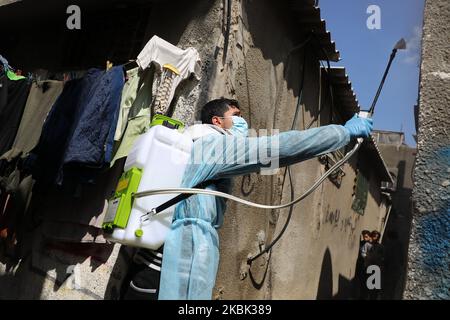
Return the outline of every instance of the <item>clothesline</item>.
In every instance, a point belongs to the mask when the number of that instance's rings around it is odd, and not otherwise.
[[[199,55],[195,48],[181,49],[154,35],[135,60],[130,60],[124,64],[113,67],[111,61],[106,61],[106,70],[94,69],[83,71],[73,71],[56,74],[45,70],[38,70],[29,77],[32,84],[38,85],[48,80],[61,80],[64,86],[58,97],[54,97],[53,102],[48,102],[42,108],[48,110],[44,115],[41,138],[34,150],[25,150],[42,159],[42,166],[46,167],[53,166],[51,173],[35,174],[37,180],[63,181],[62,169],[66,162],[72,168],[74,163],[101,168],[106,164],[113,163],[120,157],[126,157],[135,139],[149,128],[151,113],[150,108],[154,103],[163,114],[170,104],[179,83],[193,74],[199,79],[201,69]],[[16,123],[19,128],[21,111],[28,108],[23,106],[11,108],[17,116]],[[12,136],[0,149],[0,156],[10,149],[12,145]],[[170,72],[159,72],[157,78],[153,72],[166,70],[166,66],[170,66]],[[56,148],[65,148],[59,150],[61,158],[55,160]],[[9,66],[7,59],[1,56],[2,63]],[[156,65],[152,72],[148,68],[151,63]],[[114,141],[120,146],[113,151]],[[41,133],[41,129],[35,131],[35,136]],[[65,129],[64,134],[55,131]],[[75,158],[71,158],[70,154],[78,154]],[[16,133],[9,129],[11,135]],[[40,108],[37,104],[33,109]],[[78,140],[85,142],[79,144]]]
[[[27,78],[31,82],[36,83],[41,81],[56,80],[64,81],[64,82],[72,80],[79,78],[86,73],[86,70],[80,70],[74,71],[74,70],[62,72],[58,72],[54,73],[47,70],[44,71],[48,74],[44,76],[37,71],[33,72],[28,72],[26,76],[21,73],[23,73],[22,69],[12,67],[4,56],[0,55],[0,73],[4,72],[7,77],[11,80],[19,80]],[[136,60],[130,60],[123,64],[122,64],[125,70],[128,70],[138,66]],[[105,69],[107,70],[116,63],[107,60]]]

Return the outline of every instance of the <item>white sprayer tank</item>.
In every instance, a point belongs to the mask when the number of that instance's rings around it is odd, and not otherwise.
[[[142,170],[142,177],[137,192],[145,191],[158,188],[173,188],[180,187],[185,168],[189,161],[193,143],[190,137],[179,132],[161,125],[150,127],[148,132],[139,137],[133,146],[132,150],[128,156],[124,168],[125,172],[134,167]],[[152,217],[142,225],[141,217],[153,209],[176,196],[177,194],[147,196],[135,199],[133,205],[126,229],[117,228],[110,234],[105,235],[107,239],[127,245],[151,249],[158,249],[163,243],[171,227],[175,205]],[[139,229],[143,231],[142,235],[139,237],[134,233]]]

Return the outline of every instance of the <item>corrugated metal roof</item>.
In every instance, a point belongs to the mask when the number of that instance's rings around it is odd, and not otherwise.
[[[360,112],[360,106],[355,93],[354,93],[351,82],[348,76],[344,67],[330,67],[330,83],[332,87],[334,100],[336,107],[340,110],[344,120],[351,118],[354,114]],[[326,77],[326,73],[328,69],[322,67],[323,77]]]
[[[328,60],[336,62],[339,61],[340,55],[336,48],[334,41],[332,41],[330,32],[326,30],[326,25],[325,20],[321,19],[320,8],[315,6],[315,0],[289,0],[289,6],[293,11],[295,21],[303,31],[313,31],[321,46],[324,50],[324,52],[320,51],[317,53],[320,60]]]
[[[321,17],[320,8],[315,6],[315,0],[290,0],[290,7],[294,13],[296,22],[304,32],[313,31],[321,46],[324,50],[319,50],[318,54],[320,60],[339,61],[340,55],[336,48],[334,41],[332,41],[330,32],[326,30],[326,23]],[[344,121],[349,119],[356,113],[360,112],[360,106],[357,99],[348,76],[344,67],[330,67],[330,82],[333,89],[333,94],[335,106],[341,111]],[[385,162],[374,139],[371,137],[366,139],[361,147],[361,151],[368,152],[374,156],[370,158],[374,160],[375,168],[380,174],[380,179],[383,181],[393,182],[388,170]],[[322,68],[322,72],[326,72],[325,68]]]
[[[348,120],[356,113],[360,112],[360,107],[355,92],[354,92],[349,78],[344,67],[330,67],[330,82],[333,89],[334,102],[335,106],[339,109],[344,121]],[[370,139],[366,139],[361,147],[361,150],[367,152],[372,155],[371,160],[372,158],[375,165],[375,169],[380,173],[380,178],[382,181],[393,182],[393,181],[385,162],[373,137],[368,138]],[[327,68],[322,67],[323,76],[326,77]]]
[[[373,161],[375,165],[375,167],[381,175],[380,177],[381,181],[385,181],[387,182],[394,183],[394,182],[390,174],[387,166],[376,142],[374,141],[373,137],[369,137],[371,138],[365,139],[365,140],[361,147],[362,150],[365,151],[369,152],[374,156]]]

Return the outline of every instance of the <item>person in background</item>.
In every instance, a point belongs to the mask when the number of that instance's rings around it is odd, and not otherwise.
[[[371,240],[371,244],[370,248],[367,253],[365,260],[366,271],[368,266],[375,265],[380,268],[380,273],[381,279],[383,279],[384,263],[384,247],[380,242],[379,244],[381,233],[375,230],[370,233]],[[380,297],[382,288],[380,289],[375,289],[369,290],[369,300],[378,300]]]
[[[363,239],[360,244],[360,254],[363,259],[367,258],[367,254],[370,249],[372,245],[371,243],[372,241],[371,236],[371,232],[368,230],[363,230],[362,233],[362,237]]]
[[[365,300],[368,296],[368,291],[366,283],[367,279],[365,259],[369,250],[371,246],[371,239],[369,230],[363,230],[361,233],[359,252],[356,267],[356,274],[358,279],[359,289],[359,298]]]

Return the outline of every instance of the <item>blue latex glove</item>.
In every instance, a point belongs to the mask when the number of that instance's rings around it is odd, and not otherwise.
[[[373,129],[373,120],[370,118],[360,118],[356,113],[351,119],[346,122],[344,126],[348,131],[350,133],[350,137],[353,138],[358,138],[360,137],[365,138],[369,137],[369,136]]]

